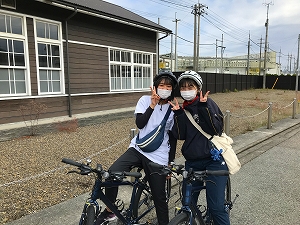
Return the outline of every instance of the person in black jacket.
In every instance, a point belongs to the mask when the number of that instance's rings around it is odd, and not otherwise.
[[[172,131],[174,137],[180,140],[184,140],[181,150],[183,155],[186,160],[185,165],[185,169],[188,170],[191,168],[196,171],[207,170],[228,170],[228,168],[222,156],[223,155],[215,155],[210,141],[193,125],[183,110],[189,111],[196,123],[207,133],[211,135],[222,135],[224,125],[223,120],[223,115],[219,107],[212,99],[208,98],[209,90],[204,96],[202,93],[202,86],[203,82],[200,75],[193,71],[186,71],[180,75],[178,79],[180,91],[180,94],[184,101],[182,107],[180,107],[176,98],[174,99],[174,103],[170,103],[174,112],[174,124]],[[206,182],[206,193],[207,203],[215,225],[230,225],[229,216],[224,205],[225,193],[225,189],[228,176],[210,176],[207,178],[213,182]],[[194,201],[197,202],[199,192],[193,194]],[[201,185],[198,181],[192,185]]]

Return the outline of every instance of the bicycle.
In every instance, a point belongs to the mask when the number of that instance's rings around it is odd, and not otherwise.
[[[182,193],[181,186],[183,186],[182,189],[186,191],[180,196],[182,202],[182,206],[175,209],[175,217],[173,217],[169,223],[169,225],[187,224],[198,225],[212,225],[214,224],[209,213],[209,209],[206,205],[205,201],[199,197],[198,201],[204,201],[199,204],[194,202],[192,197],[191,197],[194,192],[200,192],[206,189],[205,182],[211,182],[205,178],[209,175],[222,176],[228,176],[230,172],[221,170],[219,171],[207,171],[209,170],[201,171],[194,171],[191,169],[188,171],[185,170],[183,165],[176,165],[171,167],[167,167],[156,164],[152,164],[152,166],[155,166],[161,169],[162,174],[175,174],[183,176],[183,181],[180,181],[174,176],[180,184],[179,187],[179,193]],[[237,194],[233,202],[231,199],[231,186],[230,180],[229,176],[226,184],[225,193],[224,206],[229,214],[232,208],[235,201],[238,195]],[[193,187],[191,183],[197,180],[201,181],[205,184],[202,186]]]
[[[96,181],[93,187],[91,195],[86,201],[80,218],[79,225],[93,225],[98,216],[101,212],[102,208],[97,201],[99,198],[118,218],[117,224],[125,224],[129,225],[134,224],[149,224],[148,218],[145,218],[147,214],[155,208],[150,188],[147,182],[147,178],[145,175],[142,179],[141,168],[137,168],[137,172],[110,172],[103,169],[101,164],[97,164],[96,168],[90,167],[91,160],[88,160],[86,164],[77,162],[71,159],[63,158],[62,162],[76,167],[80,171],[72,170],[67,173],[75,173],[83,175],[95,174]],[[113,203],[104,195],[104,187],[117,187],[119,186],[132,186],[132,190],[129,205],[126,209],[123,201],[119,200]],[[171,179],[167,179],[166,186],[166,194],[168,200],[170,198],[171,184]],[[135,181],[124,180],[128,177],[133,177]]]

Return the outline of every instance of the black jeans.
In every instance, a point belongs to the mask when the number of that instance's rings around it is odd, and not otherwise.
[[[158,172],[159,169],[151,167],[149,164],[151,161],[135,149],[134,148],[130,148],[114,162],[109,169],[111,171],[124,171],[129,172],[133,166],[139,167],[143,168],[148,180],[153,196],[158,222],[161,225],[167,225],[169,221],[168,206],[166,200],[165,188],[166,176],[160,175],[156,173],[152,174],[154,172]],[[118,187],[113,188],[106,188],[105,193],[112,203],[115,203],[118,193]]]

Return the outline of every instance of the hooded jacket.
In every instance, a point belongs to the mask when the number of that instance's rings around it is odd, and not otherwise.
[[[175,138],[179,140],[185,140],[183,144],[181,149],[182,153],[186,160],[194,160],[211,157],[210,151],[211,147],[210,141],[192,124],[182,108],[178,110],[174,111],[174,125],[172,129],[172,132]],[[183,108],[188,111],[189,111],[196,122],[205,132],[211,135],[222,135],[224,125],[223,120],[223,115],[221,111],[217,105],[212,99],[208,98],[206,102],[199,102],[199,95],[190,103],[184,102],[185,107]]]

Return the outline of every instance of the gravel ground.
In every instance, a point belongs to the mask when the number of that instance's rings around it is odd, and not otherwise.
[[[3,224],[39,210],[53,205],[90,191],[94,180],[92,176],[81,176],[74,174],[66,175],[66,172],[72,168],[60,162],[63,157],[74,159],[78,161],[83,161],[88,158],[92,159],[92,166],[99,162],[106,168],[120,155],[127,149],[129,143],[130,129],[135,128],[134,117],[122,119],[112,121],[85,127],[79,127],[72,132],[65,132],[61,131],[39,136],[27,137],[23,137],[9,141],[0,142],[0,158],[2,171],[0,175],[0,224]],[[272,122],[291,116],[293,107],[292,102],[296,95],[295,91],[275,90],[252,90],[236,92],[213,94],[209,96],[219,105],[223,112],[229,109],[231,114],[230,121],[230,136],[233,137],[267,124],[267,119],[269,102],[272,102]],[[180,156],[180,150],[181,142],[178,143],[177,156]]]

